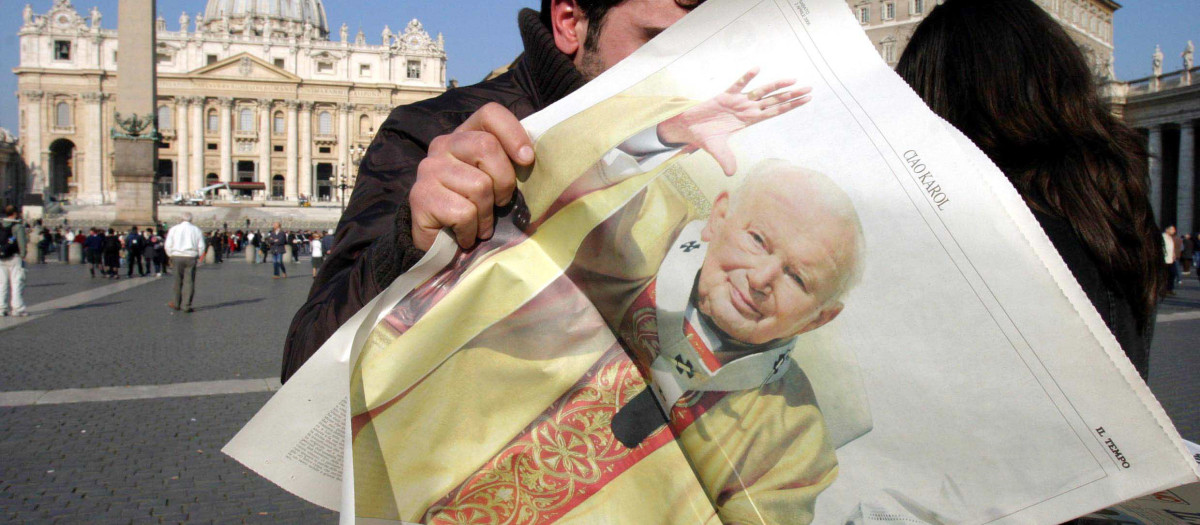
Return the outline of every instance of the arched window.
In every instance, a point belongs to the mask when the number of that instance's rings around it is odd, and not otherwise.
[[[254,131],[254,124],[253,111],[247,107],[240,110],[239,114],[238,131]]]
[[[65,102],[59,102],[56,106],[56,116],[55,125],[59,128],[69,128],[71,125],[71,113],[69,104]]]
[[[169,107],[164,105],[157,108],[157,112],[158,128],[161,130],[168,130],[173,129],[172,113]]]
[[[285,180],[282,175],[277,174],[273,176],[271,183],[271,191],[272,197],[279,198],[284,197],[284,190]]]
[[[218,113],[216,109],[210,109],[207,114],[207,125],[206,127],[209,132],[217,132],[219,129],[219,118]]]
[[[318,117],[318,135],[333,135],[333,127],[332,114],[327,111],[322,111]]]
[[[275,134],[281,134],[285,133],[285,118],[283,112],[280,111],[275,113],[273,117],[273,130]]]
[[[370,136],[373,132],[373,128],[370,117],[366,115],[361,115],[359,123],[359,136]]]

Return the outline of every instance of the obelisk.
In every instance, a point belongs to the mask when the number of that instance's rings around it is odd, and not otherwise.
[[[117,113],[112,131],[114,140],[115,165],[114,176],[117,186],[115,227],[157,225],[157,202],[154,186],[157,158],[157,144],[159,137],[156,120],[156,68],[155,55],[156,35],[155,20],[156,8],[154,0],[119,0],[118,16]]]

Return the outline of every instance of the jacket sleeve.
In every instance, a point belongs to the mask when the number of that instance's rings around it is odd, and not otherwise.
[[[423,256],[424,252],[412,245],[407,198],[416,177],[417,166],[426,155],[428,144],[433,137],[453,129],[453,124],[440,123],[439,117],[417,106],[396,108],[381,127],[360,165],[359,175],[349,202],[336,230],[334,244],[315,280],[307,301],[295,315],[287,335],[281,377],[284,382],[312,356],[337,328]]]

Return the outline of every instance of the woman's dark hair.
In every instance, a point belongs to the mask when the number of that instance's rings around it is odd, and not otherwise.
[[[934,111],[964,133],[1004,172],[1031,208],[1067,221],[1097,262],[1102,274],[1130,301],[1139,329],[1144,330],[1154,321],[1150,318],[1167,282],[1161,268],[1163,245],[1147,195],[1148,181],[1145,149],[1140,135],[1117,119],[1100,99],[1093,74],[1078,47],[1059,24],[1031,0],[949,0],[934,9],[916,29],[897,66],[897,71]]]

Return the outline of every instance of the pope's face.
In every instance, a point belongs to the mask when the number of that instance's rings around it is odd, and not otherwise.
[[[813,199],[803,199],[804,188],[795,187],[789,192],[773,192],[751,187],[732,206],[727,193],[718,197],[702,236],[710,246],[701,268],[697,289],[697,307],[723,331],[738,341],[751,344],[760,344],[810,331],[833,319],[842,309],[842,303],[831,299],[837,292],[840,272],[847,271],[847,250],[852,250],[855,231],[839,215]]]

